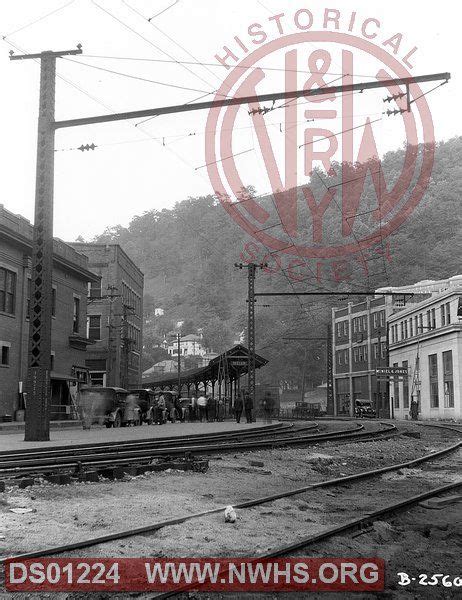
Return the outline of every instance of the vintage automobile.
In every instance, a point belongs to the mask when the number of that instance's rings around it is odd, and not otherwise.
[[[130,396],[130,392],[122,388],[116,387],[83,387],[80,391],[79,405],[81,410],[83,422],[89,425],[93,423],[103,424],[108,428],[125,426],[139,424],[141,421],[141,410],[135,395]]]
[[[140,419],[133,424],[137,425],[141,425],[146,422],[149,426],[155,422],[157,403],[156,395],[154,391],[149,389],[135,389],[129,391],[129,397],[128,395],[129,402],[133,402],[140,408]]]
[[[356,399],[355,402],[355,417],[360,418],[373,418],[377,415],[370,400]]]
[[[321,407],[320,403],[312,403],[297,401],[293,410],[292,413],[293,418],[302,418],[300,419],[308,418],[312,418],[321,415]]]

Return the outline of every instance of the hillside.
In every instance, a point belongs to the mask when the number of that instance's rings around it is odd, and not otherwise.
[[[127,228],[119,226],[105,231],[95,239],[120,243],[145,274],[145,315],[148,320],[145,332],[146,355],[144,361],[145,368],[158,358],[150,349],[179,320],[185,321],[184,334],[197,327],[204,327],[204,334],[218,350],[228,345],[246,325],[246,272],[235,268],[245,243],[251,240],[232,220],[213,196],[187,198],[170,209],[152,210],[134,218]],[[350,262],[356,266],[348,283],[337,283],[331,279],[323,282],[324,289],[338,290],[361,289],[415,282],[419,280],[444,278],[461,272],[462,240],[462,137],[437,144],[435,164],[431,181],[422,201],[407,221],[390,239],[390,257],[369,262],[368,277],[359,266],[358,257]],[[257,350],[271,360],[271,368],[261,375],[264,379],[275,377],[294,382],[299,381],[303,355],[300,345],[285,342],[280,338],[292,335],[318,335],[326,326],[334,300],[328,297],[311,302],[305,296],[302,307],[296,298],[259,301],[257,305]],[[322,380],[325,370],[325,351],[322,344],[313,343],[308,347],[307,360],[309,378],[316,384]],[[280,272],[273,275],[258,273],[257,289],[293,291],[284,274]],[[399,149],[386,155],[382,163],[387,181],[394,181],[401,169],[405,150]],[[333,181],[323,172],[319,177],[313,177],[311,186],[316,198],[321,198],[324,187]],[[326,215],[325,232],[339,231],[339,216],[334,207]],[[296,284],[296,290],[323,289],[311,282]],[[369,181],[365,189],[366,207],[374,201]],[[161,307],[166,311],[163,317],[153,318],[154,307]],[[298,189],[299,203],[303,195]]]

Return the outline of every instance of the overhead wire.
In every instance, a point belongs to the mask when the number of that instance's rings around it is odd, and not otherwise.
[[[75,2],[75,0],[71,0],[63,5],[47,13],[36,19],[31,21],[20,27],[12,31],[7,34],[2,36],[3,40],[32,26],[37,23],[42,21],[66,8]]]

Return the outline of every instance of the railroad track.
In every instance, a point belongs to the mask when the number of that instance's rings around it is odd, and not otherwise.
[[[273,549],[259,556],[255,560],[282,556],[315,543],[373,522],[383,517],[406,509],[425,499],[453,490],[462,486],[462,479],[452,483],[437,487],[382,507],[372,512],[368,512],[355,518],[333,526],[313,535],[300,539],[293,543]],[[293,489],[280,493],[256,498],[242,502],[233,504],[236,509],[242,510],[265,504],[318,489],[330,488],[372,479],[387,473],[398,471],[407,468],[412,468],[437,459],[459,450],[462,446],[462,441],[458,442],[441,450],[430,453],[409,461],[320,482]],[[9,559],[19,560],[39,557],[52,556],[91,547],[97,545],[158,531],[166,527],[176,525],[199,518],[223,512],[226,506],[221,506],[215,508],[154,523],[142,527],[125,530],[66,544],[0,558],[0,565]],[[176,594],[183,590],[155,596],[161,598]]]
[[[244,441],[228,441],[230,437],[224,434],[200,435],[170,439],[135,441],[119,443],[84,445],[71,448],[62,447],[35,451],[20,452],[8,451],[0,454],[0,478],[30,474],[68,471],[98,466],[139,465],[148,461],[169,457],[219,454],[231,451],[247,451],[285,446],[300,446],[333,441],[338,442],[354,440],[366,441],[396,435],[398,430],[391,424],[382,424],[379,430],[366,430],[364,425],[356,423],[354,427],[332,432],[312,433],[318,427],[315,422],[300,428],[286,427],[279,434],[280,426],[271,430],[271,435],[262,431],[254,432],[250,431],[242,432],[238,437]],[[235,439],[238,434],[232,433],[231,439]]]

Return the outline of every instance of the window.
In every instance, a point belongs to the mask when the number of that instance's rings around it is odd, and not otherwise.
[[[442,305],[440,308],[441,326],[445,326],[445,305]]]
[[[394,343],[395,341],[395,328],[393,325],[391,328],[391,342]]]
[[[57,291],[55,287],[52,287],[52,306],[51,313],[54,318],[56,315],[56,305]]]
[[[385,324],[385,311],[381,311],[380,314],[380,325],[382,328]]]
[[[363,330],[366,334],[368,330],[367,323],[367,315],[364,315],[362,318],[363,326]]]
[[[386,343],[384,342],[382,343],[381,344],[381,358],[385,358],[386,356]]]
[[[339,321],[337,324],[337,336],[339,337],[341,334],[341,324]]]
[[[409,320],[409,336],[412,337],[413,335],[413,321],[412,316]]]
[[[419,334],[418,317],[417,315],[414,317],[415,335],[417,335]]]
[[[446,309],[446,320],[447,324],[450,324],[451,322],[450,305],[450,303],[446,303],[445,305]]]
[[[344,361],[345,365],[349,365],[349,351],[350,350],[346,349],[344,351]]]
[[[14,315],[15,311],[16,276],[15,273],[0,266],[0,312]]]
[[[404,322],[401,322],[400,326],[401,330],[401,339],[404,339]]]
[[[407,338],[408,336],[408,323],[406,319],[404,322],[404,337]]]
[[[353,332],[356,333],[357,331],[358,323],[357,318],[354,318],[353,321]]]
[[[4,342],[0,342],[0,365],[3,366],[9,366],[10,362],[10,345]]]
[[[407,375],[405,375],[403,379],[403,408],[408,409],[409,407],[409,380]],[[402,366],[406,368],[408,367],[408,361],[402,361]]]
[[[373,327],[376,328],[377,328],[378,324],[378,313],[374,313],[373,316]]]
[[[73,330],[74,334],[79,332],[80,324],[80,300],[78,297],[74,297],[73,306]]]
[[[374,359],[376,359],[378,358],[378,354],[379,350],[378,344],[374,344],[373,346],[374,352]]]
[[[423,331],[423,313],[419,314],[419,333],[422,333]]]
[[[88,297],[91,298],[101,298],[102,296],[101,279],[95,282],[90,282],[88,288]]]
[[[353,359],[356,364],[358,361],[359,352],[358,351],[358,347],[355,347],[353,350]]]
[[[393,381],[394,405],[395,409],[400,407],[399,388],[399,382],[397,378],[394,378]],[[393,363],[393,367],[398,367],[398,363]]]
[[[92,340],[101,340],[101,315],[88,315],[88,338]]]
[[[438,389],[438,372],[437,355],[433,354],[429,356],[429,369],[430,391],[430,408],[438,408],[439,404]]]
[[[427,329],[427,330],[431,329],[431,323],[430,310],[426,311]]]
[[[348,336],[348,321],[345,320],[343,323],[343,330],[344,336]]]
[[[453,372],[453,366],[452,351],[450,350],[442,353],[443,365],[444,396],[444,408],[454,408],[454,395]]]
[[[431,328],[434,329],[436,328],[436,309],[434,308],[432,309],[431,310]]]

